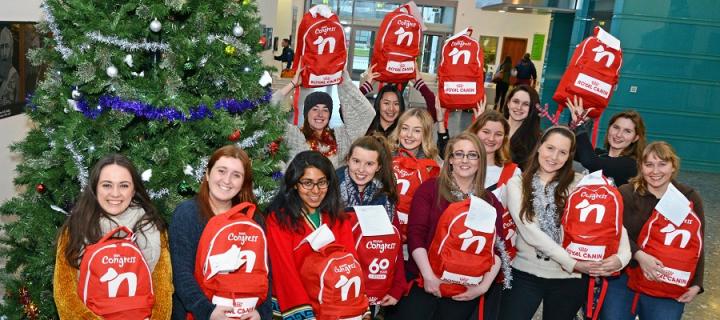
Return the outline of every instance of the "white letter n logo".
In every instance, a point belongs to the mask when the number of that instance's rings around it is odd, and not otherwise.
[[[323,54],[325,50],[325,46],[327,45],[329,46],[328,53],[334,53],[336,41],[334,37],[330,37],[324,38],[322,36],[318,36],[318,38],[312,43],[318,46],[318,54],[321,55]]]
[[[574,208],[581,209],[580,214],[580,221],[585,223],[589,215],[593,210],[596,211],[595,223],[600,224],[603,219],[605,211],[605,207],[601,205],[597,204],[590,205],[587,199],[585,199]]]
[[[359,276],[354,276],[349,279],[343,275],[340,275],[340,279],[338,281],[335,285],[335,288],[341,288],[341,301],[347,301],[350,288],[354,286],[354,298],[359,296],[360,292],[360,282],[361,280]]]

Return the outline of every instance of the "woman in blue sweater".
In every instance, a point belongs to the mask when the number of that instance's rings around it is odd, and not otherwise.
[[[195,262],[199,240],[209,219],[216,215],[227,211],[234,206],[243,202],[256,202],[253,192],[253,184],[251,162],[245,151],[234,145],[229,145],[216,150],[210,158],[197,196],[183,202],[175,209],[169,229],[170,249],[172,259],[174,287],[172,319],[185,319],[189,313],[196,319],[230,319],[224,314],[233,310],[229,307],[216,306],[206,297],[194,276]],[[270,289],[263,304],[256,307],[255,311],[245,315],[239,319],[266,320],[272,319]],[[265,226],[258,213],[254,218],[260,225]]]

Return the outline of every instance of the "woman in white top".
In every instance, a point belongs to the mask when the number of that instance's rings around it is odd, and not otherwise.
[[[553,126],[545,131],[531,155],[526,169],[521,176],[512,178],[508,183],[508,209],[517,226],[518,237],[516,242],[517,254],[512,263],[512,288],[504,292],[501,304],[501,319],[531,319],[542,301],[543,305],[543,319],[574,319],[586,297],[588,281],[582,274],[593,276],[606,276],[621,269],[631,259],[627,234],[624,228],[618,253],[598,262],[580,261],[571,257],[561,245],[562,234],[561,217],[568,196],[582,176],[573,172],[572,161],[575,150],[574,134],[567,127]]]

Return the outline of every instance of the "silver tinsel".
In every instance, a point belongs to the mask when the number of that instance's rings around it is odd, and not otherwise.
[[[561,214],[558,209],[555,203],[554,195],[558,182],[556,181],[550,182],[546,185],[543,185],[538,175],[534,174],[532,182],[532,200],[533,210],[535,214],[535,218],[539,225],[541,230],[559,244],[561,243],[561,233],[558,216]],[[545,253],[538,250],[537,255],[543,258],[549,258]]]
[[[156,199],[169,195],[170,191],[166,188],[164,188],[157,191],[152,190],[148,190],[148,194],[150,198],[155,200]]]
[[[260,186],[258,187],[253,189],[253,193],[254,193],[257,199],[258,203],[269,203],[273,196],[274,196],[274,192],[268,192],[265,190]]]
[[[81,187],[81,192],[87,186],[87,182],[89,174],[88,173],[88,169],[83,165],[84,161],[84,157],[78,152],[73,142],[72,142],[67,139],[65,139],[66,148],[72,155],[77,171],[78,169],[78,174],[77,178],[80,183]]]
[[[208,44],[214,41],[220,41],[227,45],[230,45],[234,47],[244,53],[250,53],[250,48],[247,44],[243,43],[235,37],[230,35],[223,35],[223,36],[212,34],[207,36],[207,42]]]
[[[106,36],[98,32],[94,31],[85,34],[88,38],[96,42],[113,45],[117,46],[127,51],[137,51],[141,50],[155,52],[157,51],[164,52],[170,49],[169,45],[165,43],[151,42],[144,40],[141,42],[133,42],[113,36]]]
[[[51,205],[50,207],[51,209],[60,213],[62,213],[67,216],[71,215],[65,210],[55,205]]]
[[[267,131],[263,130],[258,130],[254,132],[252,136],[244,139],[236,144],[238,146],[243,149],[246,149],[255,146],[260,138],[261,138],[267,134]]]
[[[202,178],[208,163],[209,159],[208,157],[204,157],[202,158],[201,158],[199,163],[197,167],[195,168],[194,173],[194,177],[197,182],[200,182]]]
[[[512,288],[511,281],[512,283],[512,278],[511,259],[508,253],[506,248],[505,243],[500,237],[496,236],[495,243],[495,248],[500,252],[501,266],[501,270],[504,276],[503,283],[503,288],[508,289]]]
[[[61,32],[56,23],[53,15],[50,9],[44,1],[41,5],[41,9],[43,12],[47,21],[48,26],[52,33],[54,39],[56,43],[55,50],[59,52],[64,60],[68,60],[68,59],[73,53],[73,51],[65,46],[63,41],[63,37]]]

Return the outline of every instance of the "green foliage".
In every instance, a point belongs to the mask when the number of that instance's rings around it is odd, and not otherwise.
[[[175,205],[197,191],[205,160],[216,148],[230,143],[228,136],[236,130],[242,132],[239,139],[253,160],[253,174],[258,198],[265,201],[277,184],[272,178],[280,169],[286,148],[282,146],[276,154],[269,152],[268,145],[283,136],[284,116],[278,107],[264,104],[237,114],[213,107],[218,100],[227,99],[256,101],[268,93],[257,83],[265,69],[259,56],[260,23],[254,1],[230,0],[135,0],[119,1],[97,0],[46,0],[45,4],[55,20],[38,23],[40,32],[47,35],[55,28],[61,32],[44,39],[44,46],[28,53],[34,65],[47,67],[47,73],[32,98],[28,113],[34,124],[25,140],[12,146],[12,151],[22,156],[14,183],[26,191],[0,206],[0,214],[18,218],[2,227],[3,235],[0,239],[0,257],[7,260],[4,272],[0,272],[0,279],[8,292],[0,306],[0,314],[12,319],[27,318],[19,294],[20,288],[26,288],[39,311],[39,319],[57,318],[52,296],[52,281],[57,233],[71,207],[81,190],[82,170],[89,170],[97,160],[110,153],[123,153],[132,160],[140,172],[151,169],[152,177],[145,185],[154,196],[154,202],[169,222]],[[74,109],[71,93],[75,86],[83,94],[82,99],[92,108],[98,105],[101,95],[117,96],[126,101],[138,101],[158,107],[172,107],[186,114],[198,105],[207,105],[212,111],[213,117],[197,120],[177,121],[149,120],[116,110],[103,111],[95,120]],[[92,33],[137,44],[148,42],[167,44],[167,49],[160,52],[133,49],[91,39]],[[152,32],[148,27],[155,18],[163,25],[159,33]],[[105,72],[109,66],[117,67],[118,75],[114,79]],[[232,36],[235,24],[245,29],[241,37]],[[73,53],[64,57],[57,48],[65,46]],[[46,187],[43,193],[35,189],[40,183]],[[125,62],[129,54],[132,58],[132,66]],[[187,165],[193,168],[191,174],[185,174]]]

